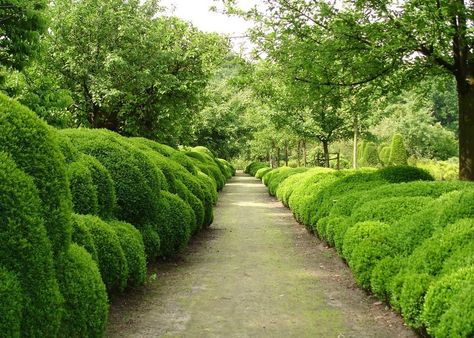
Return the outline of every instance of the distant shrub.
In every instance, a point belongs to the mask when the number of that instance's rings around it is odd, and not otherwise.
[[[404,144],[403,140],[403,136],[399,134],[394,134],[392,139],[390,155],[389,160],[389,164],[392,165],[407,165],[408,153]]]
[[[127,284],[128,272],[128,267],[126,258],[119,239],[113,228],[108,224],[96,216],[84,215],[78,215],[77,217],[81,219],[88,228],[94,241],[98,256],[98,265],[103,280],[109,293],[123,291]]]
[[[269,163],[257,162],[251,162],[253,163],[249,163],[244,170],[244,173],[248,174],[254,177],[259,169],[269,167],[268,164]]]
[[[379,159],[377,150],[377,146],[372,142],[370,142],[366,144],[363,155],[362,160],[362,164],[366,166],[377,166],[379,163]]]
[[[419,180],[426,181],[434,181],[434,179],[426,170],[414,167],[408,166],[390,166],[392,167],[387,167],[380,170],[379,174],[382,178],[388,182],[393,183],[397,183],[415,181]]]
[[[10,154],[18,167],[33,178],[41,200],[41,208],[45,226],[55,255],[66,250],[70,242],[71,231],[70,216],[72,210],[70,193],[67,182],[64,158],[60,150],[56,134],[53,129],[26,107],[0,93],[0,150]]]
[[[0,266],[0,332],[6,337],[21,337],[21,329],[23,306],[23,297],[21,287],[19,282],[15,275]]]
[[[141,233],[132,225],[128,223],[117,221],[110,221],[109,223],[113,228],[118,237],[121,246],[124,252],[127,261],[128,273],[127,286],[138,286],[144,284],[146,277],[147,268],[146,263],[145,249]]]
[[[75,244],[71,244],[68,250],[59,258],[58,265],[58,272],[60,283],[60,289],[65,301],[65,311],[61,320],[61,326],[59,332],[59,336],[66,337],[98,337],[103,336],[106,327],[108,312],[108,307],[106,289],[101,277],[99,270],[95,262],[87,251],[82,247]]]
[[[309,169],[302,167],[298,168],[282,167],[270,172],[264,176],[264,180],[267,185],[269,189],[269,193],[273,196],[275,196],[278,188],[281,183],[289,177],[301,173],[305,172]]]
[[[257,171],[255,175],[256,178],[261,179],[267,174],[273,170],[274,169],[269,167],[265,167],[258,170]]]
[[[94,185],[91,173],[86,163],[80,160],[68,164],[67,169],[67,174],[71,193],[74,212],[81,214],[92,214],[96,215],[98,212],[98,196],[96,187]]]
[[[51,244],[48,239],[42,218],[43,213],[41,208],[38,193],[31,177],[27,175],[17,167],[11,157],[0,151],[0,204],[1,208],[0,227],[0,266],[18,279],[23,295],[21,303],[22,307],[21,322],[21,335],[34,337],[55,336],[59,327],[62,301],[55,274]],[[8,287],[14,294],[16,289],[11,278],[4,276],[8,283]],[[18,311],[14,307],[11,311]]]

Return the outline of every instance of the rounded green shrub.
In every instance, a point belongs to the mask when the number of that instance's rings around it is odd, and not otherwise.
[[[146,257],[148,262],[151,262],[161,255],[161,239],[156,229],[157,225],[145,225],[141,230],[145,251]]]
[[[362,159],[361,164],[365,166],[369,166],[374,167],[378,165],[379,163],[379,159],[378,155],[377,146],[372,142],[368,142],[365,147],[364,150]]]
[[[92,181],[97,192],[98,210],[97,214],[103,219],[110,219],[114,217],[116,210],[116,206],[117,202],[114,183],[112,177],[106,168],[98,160],[91,156],[83,154],[81,157],[81,161],[85,164],[91,173]]]
[[[301,167],[299,168],[281,167],[270,172],[266,175],[264,177],[265,184],[268,186],[270,195],[275,196],[280,185],[283,182],[288,178],[294,175],[306,172],[308,168]]]
[[[91,234],[87,225],[88,219],[76,214],[72,214],[72,241],[77,244],[85,248],[86,250],[91,256],[95,262],[99,262],[97,250],[94,243],[94,240]]]
[[[117,221],[110,221],[109,223],[114,229],[118,237],[127,261],[128,273],[127,286],[136,286],[143,285],[146,279],[147,268],[146,261],[145,249],[141,233],[132,225],[128,223]]]
[[[256,178],[261,179],[267,174],[273,170],[274,169],[269,167],[265,167],[258,170],[257,171],[255,175]]]
[[[402,135],[398,134],[394,134],[392,139],[391,148],[389,159],[389,164],[392,165],[407,165],[408,153],[404,144]]]
[[[65,135],[61,133],[57,133],[57,136],[59,147],[62,153],[67,164],[69,164],[78,160],[81,154],[73,144],[69,138]]]
[[[391,296],[389,292],[392,279],[399,273],[403,265],[403,258],[397,255],[398,256],[387,256],[378,261],[372,271],[370,279],[370,286],[372,291],[375,295],[381,299],[388,301]]]
[[[54,270],[52,249],[42,219],[43,214],[37,190],[31,177],[27,175],[17,167],[11,157],[0,151],[0,204],[1,208],[0,219],[0,266],[16,276],[23,291],[21,331],[22,335],[34,337],[55,336],[59,327],[62,301]]]
[[[4,337],[21,337],[21,332],[22,314],[23,306],[22,302],[23,298],[21,287],[19,282],[15,275],[0,267],[0,331]]]
[[[384,146],[379,150],[379,154],[378,155],[380,163],[384,166],[388,166],[390,162],[390,158],[391,148],[390,146]]]
[[[192,194],[182,182],[178,181],[176,183],[177,191],[177,195],[190,206],[193,211],[192,219],[194,219],[193,226],[191,230],[192,235],[195,233],[203,226],[205,213],[203,204],[201,202],[197,197]]]
[[[80,214],[98,214],[98,196],[96,188],[93,183],[92,176],[87,164],[80,160],[70,163],[67,167],[67,175],[72,198],[73,211]]]
[[[421,180],[424,181],[435,181],[431,174],[427,171],[423,169],[415,167],[404,165],[399,165],[395,166],[387,167],[382,169],[378,172],[381,177],[385,180],[390,183],[397,183],[415,181]]]
[[[60,284],[60,289],[65,301],[64,306],[65,310],[62,316],[61,325],[59,332],[59,336],[66,337],[99,337],[103,336],[106,328],[108,313],[108,307],[106,289],[95,261],[94,261],[89,253],[82,247],[75,244],[71,244],[67,252],[63,253],[59,259],[58,264],[58,273]]]
[[[117,200],[116,217],[121,220],[128,222],[140,228],[147,224],[152,224],[156,219],[158,211],[157,208],[158,192],[160,188],[159,178],[155,177],[156,171],[156,167],[143,156],[140,155],[140,150],[126,142],[122,141],[120,136],[108,131],[98,130],[80,129],[78,130],[63,130],[62,132],[69,136],[78,149],[83,152],[96,158],[108,171],[113,179]],[[154,181],[155,185],[151,185]]]
[[[252,162],[248,164],[244,170],[244,173],[248,174],[254,177],[259,169],[268,167],[268,163],[260,162]]]
[[[399,303],[402,315],[406,323],[410,326],[417,329],[423,327],[422,317],[421,319],[422,310],[426,293],[430,285],[433,281],[433,277],[425,273],[418,273],[415,272],[411,273],[405,273],[404,278],[404,283],[399,298]]]
[[[129,271],[126,258],[119,239],[113,227],[106,223],[96,216],[86,215],[77,215],[87,227],[93,239],[98,256],[98,265],[103,282],[104,282],[109,293],[123,291],[127,284],[128,272]]]
[[[429,333],[435,337],[471,337],[474,333],[474,300],[473,296],[474,288],[474,267],[471,266],[457,271],[444,277],[432,284],[427,293],[423,309],[423,320]]]
[[[18,167],[33,178],[41,200],[41,207],[44,224],[53,248],[53,253],[57,254],[66,250],[70,242],[71,231],[70,216],[72,210],[70,193],[67,182],[65,161],[59,147],[56,132],[26,107],[0,93],[0,150],[10,154]]]

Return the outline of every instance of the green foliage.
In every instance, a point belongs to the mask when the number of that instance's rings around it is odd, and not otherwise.
[[[275,196],[279,186],[283,182],[289,177],[298,174],[306,172],[308,168],[301,167],[299,168],[281,167],[270,172],[264,176],[264,183],[268,186],[270,195]]]
[[[86,165],[90,172],[93,184],[97,193],[98,208],[97,215],[104,219],[109,219],[115,216],[117,201],[114,182],[109,172],[98,160],[91,156],[83,154],[81,157],[81,161]]]
[[[27,336],[55,336],[59,327],[62,308],[61,307],[62,300],[55,275],[52,250],[43,222],[41,204],[33,179],[18,168],[10,156],[0,151],[0,203],[2,211],[0,215],[0,266],[16,276],[23,294],[21,304],[21,314],[18,318],[21,322],[21,334]],[[10,278],[7,287],[14,287]],[[18,311],[14,307],[12,311]]]
[[[92,237],[98,256],[98,265],[102,279],[109,293],[118,292],[123,291],[127,284],[129,270],[126,258],[119,239],[113,227],[95,216],[87,215],[78,215],[77,219],[87,227]]]
[[[94,261],[98,263],[99,261],[97,250],[95,246],[94,240],[92,236],[85,220],[81,215],[73,214],[72,217],[72,241],[77,244],[83,247],[91,256]]]
[[[378,155],[380,163],[384,166],[385,166],[389,165],[390,161],[390,156],[391,148],[390,146],[386,146],[381,148]]]
[[[20,284],[15,275],[0,267],[0,329],[3,335],[7,337],[20,337],[21,333],[22,312],[23,304],[22,306],[23,297]]]
[[[98,214],[98,193],[96,188],[94,185],[91,173],[87,165],[84,161],[79,160],[71,163],[67,166],[67,175],[72,198],[73,211],[79,214]]]
[[[128,273],[127,286],[138,286],[144,284],[146,277],[147,269],[146,262],[145,249],[141,233],[132,225],[128,223],[117,221],[110,221],[109,223],[113,228],[118,237],[121,246],[124,252],[127,261]]]
[[[263,179],[264,176],[268,173],[274,169],[269,167],[265,167],[258,170],[257,171],[255,175],[255,177],[259,179]]]
[[[370,142],[365,145],[363,156],[361,160],[361,165],[374,167],[378,165],[379,163],[379,159],[377,150],[377,146],[372,142]]]
[[[415,181],[419,180],[426,181],[433,181],[434,179],[426,170],[414,167],[404,165],[400,166],[393,166],[382,169],[378,172],[383,179],[390,183],[397,183]]]
[[[398,134],[394,134],[392,140],[391,144],[391,148],[389,160],[389,164],[392,165],[405,165],[407,164],[408,154],[404,144],[403,137],[402,135]]]
[[[253,163],[249,163],[244,170],[244,173],[248,174],[252,176],[255,176],[258,170],[263,168],[267,168],[268,166],[268,164],[267,163],[259,162],[251,162]]]
[[[427,293],[423,309],[423,318],[426,324],[428,332],[435,337],[470,337],[474,332],[474,327],[473,300],[472,294],[474,290],[474,269],[472,266],[461,269],[456,272],[445,276],[436,282],[432,284]]]
[[[91,256],[84,248],[75,244],[71,244],[67,252],[63,253],[58,262],[58,277],[61,292],[65,300],[64,306],[65,310],[62,316],[59,336],[68,337],[99,337],[103,336],[106,328],[108,313],[107,293],[98,268]]]
[[[153,225],[147,225],[141,229],[141,232],[145,249],[146,258],[148,262],[151,262],[157,258],[161,253],[161,239],[157,231]]]
[[[3,66],[12,67],[18,69],[22,69],[29,61],[39,48],[40,37],[47,27],[47,22],[45,16],[45,9],[47,8],[48,2],[44,0],[13,0],[11,1],[3,1],[1,11],[2,21],[2,26],[0,30],[0,64]]]
[[[41,208],[45,226],[55,255],[66,250],[70,242],[71,228],[70,222],[71,206],[71,198],[67,183],[65,163],[58,144],[57,138],[51,129],[30,110],[0,93],[0,150],[10,154],[20,169],[31,175],[38,190],[41,201]]]

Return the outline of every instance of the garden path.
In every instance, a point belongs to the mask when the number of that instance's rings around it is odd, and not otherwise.
[[[239,173],[226,186],[220,196],[218,205],[215,210],[215,222],[211,227],[197,235],[185,253],[179,258],[162,262],[150,268],[151,277],[146,286],[113,300],[111,306],[108,333],[110,337],[315,337],[417,337],[414,333],[403,325],[402,320],[379,302],[356,287],[350,271],[334,252],[293,220],[292,213],[267,193],[267,189],[257,179]]]

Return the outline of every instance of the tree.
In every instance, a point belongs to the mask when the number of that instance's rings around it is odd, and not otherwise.
[[[216,34],[200,32],[190,24],[177,18],[162,16],[157,1],[89,0],[57,0],[53,2],[51,32],[48,36],[48,54],[51,58],[46,62],[60,75],[65,87],[71,91],[74,101],[72,112],[79,124],[99,128],[106,128],[128,135],[143,136],[171,144],[176,144],[191,135],[191,122],[194,114],[200,109],[201,99],[214,67],[228,49],[227,42]]]
[[[44,13],[48,3],[46,0],[0,0],[0,66],[21,70],[28,64],[32,56],[38,51],[40,37],[47,27],[47,21]]]
[[[411,83],[418,82],[427,74],[434,72],[451,74],[456,80],[457,95],[459,110],[459,140],[460,178],[464,180],[474,180],[474,91],[474,35],[471,30],[472,10],[472,3],[463,1],[443,1],[411,0],[402,2],[385,0],[376,2],[364,0],[344,3],[306,0],[265,0],[268,8],[267,13],[259,13],[254,9],[251,16],[259,22],[262,29],[279,41],[284,41],[288,36],[297,37],[306,46],[308,63],[315,63],[317,67],[326,67],[330,76],[325,78],[318,77],[319,72],[308,72],[309,66],[302,70],[304,79],[325,86],[355,86],[382,80],[392,88],[400,87],[401,83]],[[236,1],[225,1],[232,12]],[[295,70],[295,77],[301,77],[300,70]]]

